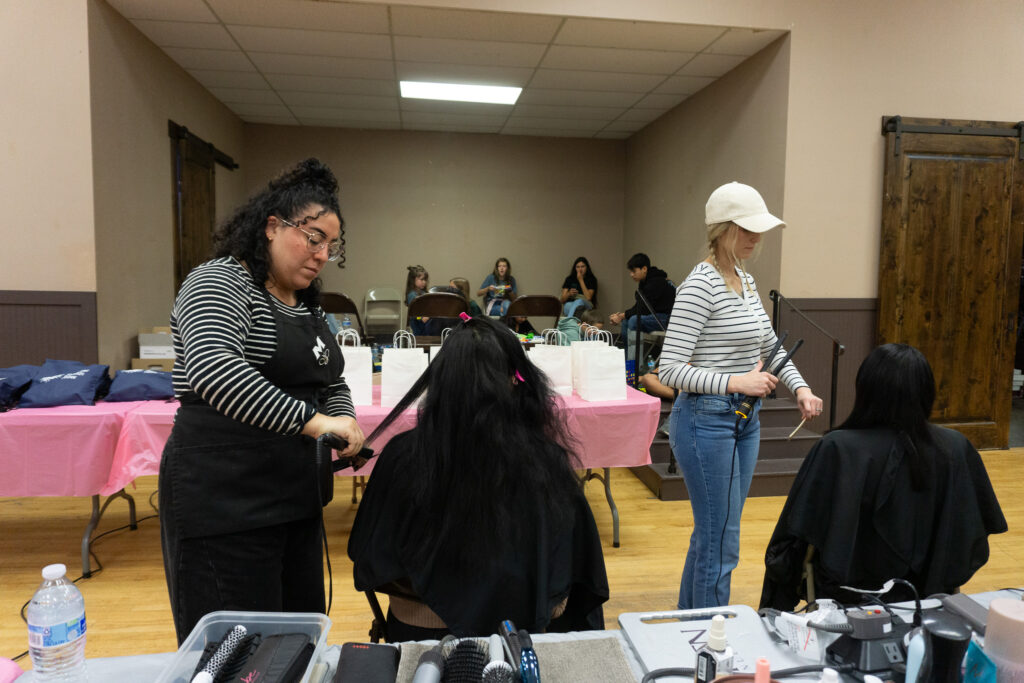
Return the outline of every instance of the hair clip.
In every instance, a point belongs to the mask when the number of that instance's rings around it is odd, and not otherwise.
[[[472,319],[470,315],[468,313],[464,312],[460,312],[459,315],[460,319],[464,322],[468,322]]]
[[[514,370],[514,377],[520,382],[525,383],[525,380],[521,375],[518,370]]]

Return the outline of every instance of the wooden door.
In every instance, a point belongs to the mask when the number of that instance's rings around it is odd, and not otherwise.
[[[977,448],[1005,448],[1008,444],[1012,376],[1024,227],[1024,183],[1021,178],[1020,127],[1010,124],[893,117],[882,120],[886,144],[877,330],[880,342],[902,342],[914,345],[926,355],[936,376],[937,394],[932,421],[962,431]]]

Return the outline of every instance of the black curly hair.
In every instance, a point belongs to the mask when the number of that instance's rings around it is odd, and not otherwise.
[[[316,158],[309,158],[284,171],[241,205],[216,231],[214,235],[213,257],[232,256],[248,265],[256,284],[262,285],[267,279],[269,268],[268,242],[265,230],[268,217],[273,215],[293,222],[299,225],[329,213],[334,213],[338,218],[341,229],[339,237],[343,251],[337,263],[338,267],[344,267],[344,223],[339,206],[337,181],[331,169]],[[315,278],[307,288],[296,292],[299,301],[310,307],[318,306],[322,280]],[[312,204],[323,206],[323,210],[316,215],[297,215]]]

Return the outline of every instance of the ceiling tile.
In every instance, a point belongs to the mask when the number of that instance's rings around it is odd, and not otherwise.
[[[563,21],[561,17],[480,11],[423,8],[393,5],[391,9],[392,30],[396,35],[479,40],[524,42],[531,43],[549,43]]]
[[[594,135],[594,138],[603,139],[627,139],[631,137],[632,133],[624,131],[609,131],[602,131]]]
[[[714,54],[722,54],[752,56],[787,32],[780,30],[768,30],[731,28],[705,51]]]
[[[746,60],[746,56],[699,54],[678,71],[676,75],[698,76],[718,78],[726,73],[739,64]]]
[[[410,37],[396,36],[394,40],[395,58],[400,61],[467,64],[492,66],[533,67],[537,65],[544,54],[545,46],[540,44]]]
[[[174,2],[155,2],[151,0],[108,0],[109,4],[122,15],[129,19],[145,19],[171,21],[217,23],[217,18],[203,0],[178,0]]]
[[[395,121],[372,120],[338,119],[327,119],[307,118],[299,117],[300,125],[315,127],[342,128],[361,129],[376,129],[399,130],[401,127],[399,122]]]
[[[534,117],[514,115],[507,120],[506,129],[510,127],[521,128],[563,129],[570,130],[587,130],[594,132],[603,128],[608,124],[608,120],[574,119],[539,117]]]
[[[298,124],[298,120],[294,117],[290,116],[286,117],[262,116],[250,116],[248,115],[241,118],[247,123],[277,125],[289,125],[293,126]]]
[[[648,123],[659,118],[668,111],[668,109],[656,108],[641,108],[637,107],[628,110],[621,115],[617,120],[622,121],[636,121]]]
[[[206,0],[223,23],[241,25],[289,28],[298,28],[384,34],[388,33],[387,6],[355,3],[332,3],[303,0],[291,0],[284,2],[280,0]]]
[[[250,52],[249,55],[258,68],[265,73],[288,74],[315,76],[348,77],[383,79],[393,78],[394,72],[391,60],[375,60],[335,57],[289,55],[259,52]]]
[[[152,41],[159,47],[203,48],[225,50],[234,50],[238,47],[222,25],[206,23],[170,21],[134,20],[133,24]]]
[[[393,57],[390,39],[387,35],[329,31],[229,25],[228,30],[235,37],[242,48],[246,50],[299,55],[312,55],[389,60]]]
[[[727,29],[722,27],[595,19],[567,18],[554,43],[561,45],[572,45],[629,48],[653,50],[669,50],[695,53],[704,49]]]
[[[233,71],[255,72],[256,69],[245,53],[239,50],[212,50],[193,48],[175,48],[169,47],[164,50],[171,58],[185,69],[207,69]]]
[[[320,76],[273,74],[267,74],[266,79],[275,89],[282,90],[330,93],[342,93],[391,96],[398,96],[398,91],[397,83],[392,79],[341,78]]]
[[[676,106],[686,99],[688,95],[670,94],[649,94],[636,103],[637,108],[649,108],[667,110]]]
[[[263,89],[267,87],[267,82],[259,73],[251,73],[227,71],[191,69],[187,72],[208,89],[221,87],[228,88]]]
[[[698,91],[715,80],[713,77],[693,76],[680,76],[676,75],[668,78],[653,91],[657,93],[670,94],[692,94]]]
[[[543,137],[589,138],[594,136],[593,132],[589,131],[556,128],[552,129],[532,128],[527,128],[512,126],[505,126],[501,131],[502,135],[538,136]]]
[[[378,121],[396,123],[400,122],[397,109],[391,110],[354,109],[325,107],[295,106],[290,108],[293,114],[300,119],[314,119],[328,121],[334,120],[355,121]]]
[[[273,90],[267,89],[253,89],[233,88],[215,87],[209,89],[211,93],[221,101],[229,105],[236,103],[280,104],[282,100]]]
[[[549,49],[542,62],[543,68],[572,69],[649,74],[670,74],[676,71],[694,56],[694,53],[590,47],[559,46],[554,45]]]
[[[280,103],[274,104],[244,103],[234,103],[227,106],[239,116],[244,116],[248,115],[257,116],[290,117],[291,113],[287,107]]]
[[[489,116],[498,116],[504,119],[512,112],[512,106],[508,105],[481,103],[459,102],[405,98],[399,98],[399,106],[403,112],[424,112],[478,115]]]
[[[564,90],[529,87],[522,92],[517,104],[572,105],[603,107],[627,107],[633,105],[643,96],[639,93],[629,92]]]
[[[499,128],[505,123],[507,116],[464,115],[423,112],[402,112],[402,118],[403,124],[411,124],[415,125],[426,124],[443,124],[454,125],[461,124]]]
[[[530,82],[531,87],[554,89],[571,89],[646,93],[663,81],[665,77],[658,75],[610,73],[591,71],[539,69]]]
[[[399,80],[414,80],[434,82],[520,86],[524,86],[534,72],[532,68],[447,64],[429,64],[405,61],[396,63]]]
[[[563,105],[517,104],[514,111],[516,115],[557,118],[582,118],[612,120],[623,114],[625,110],[621,107],[596,107]]]
[[[297,107],[322,107],[360,109],[375,109],[398,110],[398,98],[372,95],[362,95],[338,93],[328,93],[279,91],[280,97],[287,105]]]
[[[621,120],[610,123],[603,131],[628,132],[634,132],[641,129],[647,125],[647,122],[637,121],[630,121]]]
[[[442,132],[472,133],[483,134],[495,134],[499,133],[501,129],[501,125],[482,126],[467,124],[459,124],[459,125],[440,123],[403,123],[403,130],[431,131]]]

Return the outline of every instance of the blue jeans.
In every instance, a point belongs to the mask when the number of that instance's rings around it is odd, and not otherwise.
[[[507,312],[510,305],[511,301],[507,299],[494,299],[485,303],[486,314],[492,316],[504,316]]]
[[[748,419],[740,421],[738,439],[735,435],[737,416],[734,412],[741,400],[738,394],[722,395],[680,393],[670,416],[670,444],[685,481],[691,504],[694,523],[681,581],[678,609],[705,608],[729,604],[731,571],[738,565],[740,525],[742,508],[750,487],[758,453],[760,428],[758,416],[759,402]]]
[[[563,307],[563,317],[578,317],[579,313],[584,311],[593,309],[593,305],[590,301],[583,297],[579,297],[566,302]]]
[[[660,331],[667,326],[669,318],[668,314],[659,313],[654,315],[648,314],[639,316],[641,332],[649,332]],[[625,331],[632,332],[636,330],[638,316],[633,316],[626,319],[625,324]],[[660,327],[656,319],[661,322]]]

